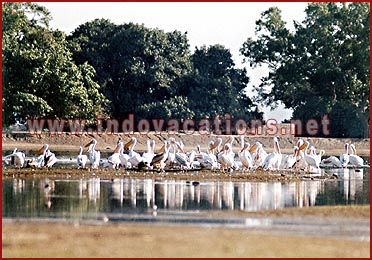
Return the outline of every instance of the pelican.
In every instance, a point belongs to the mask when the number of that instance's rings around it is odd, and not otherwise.
[[[45,164],[46,167],[51,168],[57,161],[57,159],[54,153],[52,153],[47,147],[46,153],[45,151],[45,156],[44,160]]]
[[[279,167],[281,163],[282,157],[281,151],[280,149],[279,142],[277,137],[275,137],[273,138],[274,142],[274,151],[268,155],[266,157],[262,165],[263,169],[266,170],[279,170]]]
[[[257,141],[249,150],[249,151],[252,155],[253,160],[253,164],[256,168],[261,167],[267,156],[267,152],[263,149],[263,144]]]
[[[220,152],[217,157],[218,158],[218,162],[221,164],[223,172],[226,169],[231,171],[233,166],[234,166],[234,160],[230,152],[231,147],[230,146],[227,142],[223,147],[223,151]]]
[[[182,142],[177,142],[174,140],[173,139],[172,145],[175,146],[174,154],[175,156],[175,160],[180,164],[182,171],[184,168],[188,169],[192,168],[192,163],[195,157],[195,151],[190,152],[188,155],[184,152],[183,148],[184,146]]]
[[[321,160],[321,164],[323,165],[326,164],[330,164],[332,166],[336,167],[341,168],[343,167],[341,161],[335,156],[331,156],[325,159]]]
[[[12,154],[5,156],[4,159],[10,158],[11,160],[11,164],[14,164],[14,166],[19,168],[19,169],[24,166],[25,160],[25,153],[20,151],[19,152],[17,148],[15,148]]]
[[[319,154],[316,154],[316,148],[313,146],[311,146],[310,151],[311,156],[313,156],[316,160],[318,165],[319,165],[321,161],[321,157],[325,154],[325,151],[324,150],[320,150]]]
[[[120,154],[121,150],[123,146],[122,145],[122,141],[119,140],[116,147],[113,152],[113,154],[108,157],[107,162],[106,161],[103,165],[103,168],[109,168],[118,169],[121,163]]]
[[[121,146],[119,155],[120,163],[125,169],[130,168],[131,168],[132,165],[131,164],[129,161],[130,158],[128,154],[124,153],[124,147],[123,142],[120,142],[120,146]]]
[[[159,153],[154,156],[151,163],[150,162],[150,166],[159,166],[161,172],[164,172],[165,165],[165,161],[166,161],[168,157],[169,151],[168,141],[164,141],[164,152]]]
[[[350,164],[357,167],[360,167],[364,165],[364,161],[361,157],[357,155],[356,149],[354,144],[350,144],[350,148],[349,159]]]
[[[347,143],[345,143],[344,148],[344,154],[341,154],[340,156],[340,160],[342,167],[346,167],[350,160],[349,151],[349,144]]]
[[[221,138],[217,138],[217,141],[213,142],[214,141],[210,141],[208,147],[208,153],[213,153],[211,154],[217,155],[221,150],[222,140]]]
[[[29,166],[39,168],[43,167],[45,164],[45,156],[49,146],[47,145],[49,144],[45,144],[37,151],[36,156],[37,156],[36,158],[32,158],[28,163]]]
[[[239,152],[238,151],[238,156],[242,164],[242,169],[244,170],[248,170],[253,168],[253,163],[251,155],[249,152],[250,145],[249,143],[245,143],[243,134],[240,137],[241,144],[241,148]]]
[[[297,146],[295,146],[293,150],[293,154],[287,155],[284,160],[284,163],[283,168],[285,169],[289,169],[294,167],[297,161],[297,156],[299,152],[299,147]]]
[[[309,154],[308,153],[308,149],[310,144],[307,140],[303,146],[305,146],[304,158],[308,166],[308,170],[312,169],[311,168],[311,167],[319,169],[319,164],[320,162],[316,156]]]
[[[218,165],[216,156],[212,153],[209,151],[210,145],[208,145],[208,153],[202,152],[201,151],[200,145],[198,143],[197,147],[197,151],[195,155],[196,160],[200,163],[201,168],[211,169],[212,170],[218,168]],[[212,142],[212,146],[214,144],[212,140],[210,143]]]
[[[298,169],[305,169],[307,167],[307,163],[304,157],[305,157],[304,152],[305,147],[306,149],[306,143],[305,145],[303,139],[298,139],[296,146],[299,148],[296,157],[296,162],[294,166],[294,167]]]
[[[85,168],[86,162],[87,164],[88,159],[87,155],[83,155],[82,152],[83,154],[83,148],[84,147],[80,146],[80,151],[78,157],[77,155],[77,160],[78,168],[83,167],[81,168]]]
[[[94,137],[89,143],[85,145],[85,147],[89,147],[88,150],[88,157],[90,161],[92,164],[92,169],[96,169],[99,167],[100,157],[100,151],[95,150],[96,145],[97,143],[97,141]]]
[[[177,146],[175,144],[175,138],[171,137],[168,140],[169,150],[168,157],[166,163],[167,168],[169,167],[173,167],[173,166],[176,161],[176,154]],[[162,148],[165,147],[164,145]]]
[[[225,145],[227,144],[229,148],[229,154],[232,159],[233,165],[233,169],[238,169],[238,165],[236,163],[234,159],[235,157],[235,153],[233,151],[232,147],[235,140],[235,137],[231,136],[230,135],[228,139],[225,143]],[[225,146],[224,146],[222,150],[223,151]]]
[[[155,155],[154,151],[155,145],[155,140],[147,140],[147,151],[142,154],[142,156],[143,160],[147,162],[149,164],[150,164],[152,160]]]
[[[138,167],[139,165],[143,160],[142,156],[138,153],[134,151],[134,147],[135,147],[137,143],[137,139],[136,137],[132,137],[130,143],[129,155],[128,153],[129,157],[128,163],[129,162],[130,162],[132,166]]]

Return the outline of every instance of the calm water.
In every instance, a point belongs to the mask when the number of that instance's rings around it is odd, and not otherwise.
[[[102,180],[96,177],[78,180],[54,179],[43,178],[9,179],[2,180],[2,216],[6,218],[30,218],[80,220],[103,220],[108,218],[112,221],[135,221],[198,222],[202,223],[208,221],[207,219],[196,220],[201,212],[208,210],[219,211],[230,211],[234,210],[253,211],[268,209],[277,209],[287,207],[304,207],[318,205],[370,204],[370,172],[368,167],[363,169],[339,169],[327,170],[329,174],[337,173],[341,178],[329,180],[310,180],[289,183],[273,182],[238,182],[210,181],[200,182],[148,179],[121,178],[109,180]]]

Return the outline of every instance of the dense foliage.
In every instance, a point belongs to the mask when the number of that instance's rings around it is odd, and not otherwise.
[[[310,3],[306,10],[306,19],[301,23],[294,23],[295,29],[292,33],[286,26],[282,19],[280,10],[276,8],[271,8],[263,13],[260,20],[256,21],[256,39],[250,38],[244,43],[241,51],[252,66],[266,64],[270,70],[269,74],[256,89],[258,93],[257,100],[273,106],[279,101],[283,102],[287,108],[294,108],[294,118],[300,118],[304,123],[310,118],[320,119],[325,114],[329,114],[331,135],[337,137],[351,136],[356,137],[364,137],[369,136],[369,122],[370,106],[369,102],[370,70],[370,57],[369,53],[370,33],[370,14],[369,3],[323,3]]]
[[[93,122],[97,114],[103,112],[103,103],[105,99],[103,95],[99,93],[99,86],[93,79],[95,72],[93,67],[87,63],[76,65],[72,59],[72,55],[67,46],[67,41],[63,32],[48,29],[48,25],[51,18],[48,11],[44,8],[32,3],[4,3],[2,12],[3,36],[2,53],[3,85],[3,124],[13,123],[17,120],[23,121],[29,118],[40,118],[44,117],[53,118],[83,118]]]

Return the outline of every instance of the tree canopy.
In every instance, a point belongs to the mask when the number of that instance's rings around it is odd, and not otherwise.
[[[370,72],[369,38],[370,32],[369,28],[370,14],[369,3],[350,3],[320,2],[309,4],[305,11],[306,17],[302,23],[295,22],[293,32],[286,28],[286,23],[282,20],[281,11],[277,8],[271,8],[261,14],[261,18],[256,23],[256,38],[249,37],[240,50],[252,67],[266,64],[270,70],[269,74],[256,89],[257,93],[256,100],[267,105],[275,106],[279,100],[284,103],[287,108],[294,108],[293,118],[301,118],[304,122],[311,118],[319,119],[325,114],[329,114],[331,135],[337,137],[349,136],[360,137],[369,136],[369,89],[370,83],[369,76]]]
[[[99,86],[93,79],[95,72],[93,67],[86,63],[77,66],[72,59],[72,55],[67,46],[65,34],[57,30],[51,30],[48,26],[51,18],[49,12],[44,8],[32,3],[3,3],[3,43],[2,47],[3,59],[3,123],[7,124],[12,123],[16,120],[24,120],[28,118],[40,118],[44,117],[59,118],[82,118],[92,122],[98,113],[102,113],[104,96],[98,92]]]

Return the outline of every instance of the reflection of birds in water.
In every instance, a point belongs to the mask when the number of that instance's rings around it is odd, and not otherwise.
[[[55,182],[47,179],[45,181],[41,182],[41,187],[43,188],[45,201],[45,205],[47,208],[51,208],[52,204],[52,193],[54,192],[55,186]]]

